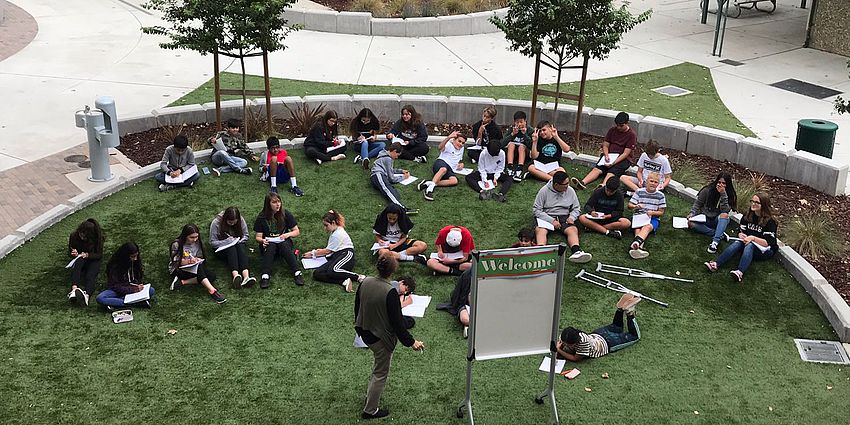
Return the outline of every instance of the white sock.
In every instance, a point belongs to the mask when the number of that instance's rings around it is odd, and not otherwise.
[[[611,231],[606,229],[605,235],[608,235],[610,232]]]
[[[436,185],[433,181],[428,181],[426,184],[428,192],[429,191],[433,191]]]
[[[398,254],[401,261],[411,261],[413,260],[413,256],[407,254],[403,252]]]
[[[271,186],[273,187],[277,187],[277,181],[276,176],[272,176],[271,178],[270,176]]]
[[[293,274],[296,276],[302,275],[302,273],[299,269],[299,271],[297,271]]]
[[[291,177],[290,179],[290,183],[292,187],[297,187],[296,177]]]
[[[268,279],[271,277],[267,274],[262,274],[261,279]]]

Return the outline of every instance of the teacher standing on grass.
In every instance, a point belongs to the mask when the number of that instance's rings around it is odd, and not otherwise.
[[[420,351],[424,349],[424,343],[413,338],[404,326],[398,292],[390,284],[389,279],[398,267],[398,262],[389,256],[380,256],[377,262],[376,267],[380,277],[366,277],[357,289],[354,308],[356,332],[373,353],[374,361],[372,373],[368,387],[366,403],[361,415],[362,419],[375,419],[389,416],[389,411],[378,406],[387,380],[393,352],[399,339],[403,345]]]

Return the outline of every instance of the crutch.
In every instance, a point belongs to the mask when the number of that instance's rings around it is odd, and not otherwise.
[[[641,294],[641,293],[634,291],[620,284],[602,277],[590,273],[582,269],[575,277],[578,279],[584,280],[593,284],[616,292],[627,293],[657,304],[663,307],[668,307],[668,304]]]
[[[649,278],[665,280],[671,280],[692,283],[695,281],[688,279],[667,276],[630,268],[604,264],[600,262],[597,265],[596,271],[605,273],[609,273],[641,278]]]

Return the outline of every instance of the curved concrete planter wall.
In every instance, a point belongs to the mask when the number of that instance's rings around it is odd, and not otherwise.
[[[500,30],[488,21],[493,16],[503,17],[507,14],[508,8],[496,10],[479,12],[467,14],[436,17],[410,18],[374,18],[370,12],[343,12],[320,10],[296,10],[292,9],[285,11],[284,18],[291,24],[301,24],[305,30],[349,34],[406,37],[426,37],[455,36],[498,32]]]

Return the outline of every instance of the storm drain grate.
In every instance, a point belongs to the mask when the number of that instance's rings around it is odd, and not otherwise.
[[[676,86],[669,85],[660,87],[651,90],[667,96],[673,97],[677,97],[687,95],[693,93],[690,91]]]
[[[788,79],[771,84],[771,86],[799,94],[818,99],[822,99],[843,93],[842,92],[826,87],[809,83],[795,79]]]
[[[723,59],[725,60],[721,60],[718,62],[733,66],[739,66],[744,65],[744,63],[730,59]]]
[[[88,160],[88,157],[85,155],[71,155],[64,158],[65,163],[66,162],[73,163],[79,163]]]
[[[841,343],[832,341],[811,340],[803,339],[793,339],[796,345],[802,360],[809,362],[843,364],[850,364],[850,360]]]

